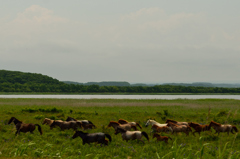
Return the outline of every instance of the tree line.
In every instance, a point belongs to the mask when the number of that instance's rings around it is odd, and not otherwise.
[[[25,73],[17,71],[12,71],[0,70],[0,92],[38,92],[61,93],[240,93],[240,88],[233,88],[211,87],[206,87],[182,86],[166,85],[144,86],[101,86],[96,84],[88,85],[75,84],[71,83],[72,84],[65,83],[51,77],[44,75],[33,73]]]

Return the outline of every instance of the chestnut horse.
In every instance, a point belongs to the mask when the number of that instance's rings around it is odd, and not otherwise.
[[[141,125],[139,123],[135,122],[129,122],[123,119],[119,119],[118,122],[118,123],[123,124],[130,124],[136,126],[137,126],[141,129],[142,129]]]
[[[171,122],[177,125],[184,125],[188,126],[188,122],[179,122],[171,119],[167,119],[165,123]]]
[[[157,132],[168,132],[169,130],[170,129],[166,126],[160,127],[155,124],[150,128],[156,131]]]
[[[187,137],[189,135],[189,131],[193,132],[192,131],[190,127],[191,126],[181,125],[177,125],[171,122],[168,122],[167,126],[171,127],[173,131],[172,134],[175,132],[177,133],[178,132],[184,132],[186,135]]]
[[[208,124],[204,125],[201,125],[197,123],[191,122],[189,122],[188,125],[196,130],[193,132],[194,137],[196,132],[199,133],[200,136],[200,132],[205,131],[210,131],[211,133],[211,128]]]
[[[73,128],[71,129],[77,130],[78,126],[80,129],[82,125],[81,126],[81,122],[75,121],[64,121],[58,122],[60,121],[54,121],[50,126],[51,130],[55,125],[61,128],[61,130],[69,129]]]
[[[137,130],[136,126],[134,126],[130,124],[121,124],[117,122],[114,121],[110,121],[108,125],[108,127],[112,127],[111,126],[116,130],[118,126],[119,127],[122,128],[126,130],[131,130],[132,127],[134,130]]]
[[[171,140],[173,139],[171,137],[163,136],[160,135],[156,133],[153,134],[153,139],[156,138],[157,138],[157,141],[164,141],[167,145],[168,143],[168,139],[172,139]]]
[[[223,125],[219,123],[217,123],[213,121],[211,121],[209,125],[210,127],[214,127],[212,128],[216,131],[215,134],[218,133],[218,136],[220,132],[227,132],[229,136],[229,134],[230,130],[233,135],[235,133],[233,132],[235,129],[235,132],[238,132],[238,130],[236,126],[232,125]]]
[[[42,135],[42,130],[40,125],[38,124],[31,124],[33,123],[26,124],[21,121],[20,121],[14,117],[11,117],[11,118],[8,123],[9,124],[11,124],[13,121],[15,125],[17,131],[16,131],[15,135],[20,134],[20,132],[25,132],[23,133],[29,132],[33,134],[33,130],[34,132],[36,125],[38,128],[39,133],[40,131],[40,135]]]
[[[74,118],[67,116],[69,117],[65,120],[68,121],[77,121],[81,122],[82,126],[84,129],[84,130],[89,129],[96,128],[96,127],[91,121],[87,120],[78,120]]]
[[[141,139],[143,135],[149,142],[149,138],[146,132],[142,131],[129,131],[124,129],[120,127],[117,127],[115,133],[116,136],[118,133],[121,133],[122,137],[122,139],[127,141],[130,140],[134,140],[136,139],[142,141],[143,143],[145,142]]]
[[[83,144],[84,145],[86,143],[91,144],[89,143],[95,142],[100,143],[106,145],[108,145],[108,140],[105,139],[106,136],[109,140],[111,143],[112,139],[111,136],[108,134],[100,132],[96,133],[85,133],[81,131],[76,131],[74,135],[72,137],[73,139],[79,136],[82,138]]]

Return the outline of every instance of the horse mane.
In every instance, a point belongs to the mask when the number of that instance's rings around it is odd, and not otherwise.
[[[177,121],[171,119],[167,119],[166,122],[167,123],[168,122],[177,123]]]
[[[188,125],[193,124],[194,126],[198,126],[202,125],[197,123],[191,122],[187,124],[190,124]]]
[[[69,117],[65,120],[68,121],[72,120],[77,121],[76,119],[68,116]]]
[[[110,121],[111,124],[115,124],[120,125],[118,122],[114,121]]]
[[[123,119],[119,119],[118,121],[123,121],[128,123],[128,121]]]
[[[214,121],[212,121],[210,122],[218,126],[221,126],[221,124]]]
[[[14,117],[11,117],[11,118],[8,123],[9,124],[12,122],[16,123],[13,121],[17,120],[15,121],[20,122],[22,123],[22,121],[20,121]]]

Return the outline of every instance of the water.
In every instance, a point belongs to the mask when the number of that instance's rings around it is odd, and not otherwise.
[[[240,95],[0,95],[0,98],[41,98],[64,99],[169,99],[167,100],[176,99],[233,99],[240,100]]]

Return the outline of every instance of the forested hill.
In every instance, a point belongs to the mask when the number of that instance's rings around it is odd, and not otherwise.
[[[26,73],[18,71],[12,71],[4,70],[0,70],[0,83],[9,83],[13,84],[17,83],[22,84],[59,84],[63,83],[58,80],[48,76],[40,74],[34,73]]]
[[[68,84],[48,76],[35,73],[25,73],[17,71],[12,71],[0,70],[0,92],[40,92],[63,93],[240,93],[240,87],[236,88],[209,87],[197,86],[198,87],[192,86],[187,86],[175,85],[177,86],[169,85],[161,85],[147,86],[143,85],[137,86],[131,85],[127,82],[120,82],[121,86],[116,86],[117,82],[104,82],[98,83],[94,82],[85,84],[73,83]]]

